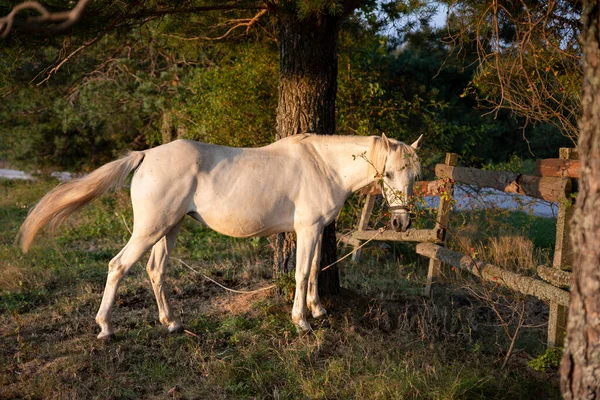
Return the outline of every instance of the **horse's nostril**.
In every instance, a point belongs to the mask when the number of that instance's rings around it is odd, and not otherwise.
[[[393,217],[391,221],[391,225],[392,227],[395,231],[399,231],[401,226],[399,219],[397,217]]]

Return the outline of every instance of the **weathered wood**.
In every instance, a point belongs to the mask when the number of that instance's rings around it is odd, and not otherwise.
[[[362,210],[360,218],[357,225],[357,231],[363,231],[368,229],[369,219],[375,204],[376,196],[374,195],[367,195],[365,199],[365,204]]]
[[[446,263],[469,272],[478,277],[484,280],[496,283],[507,287],[520,293],[537,297],[547,302],[554,301],[561,305],[568,305],[570,300],[569,293],[542,281],[516,274],[480,260],[476,260],[469,256],[449,250],[433,243],[421,243],[416,246],[416,252],[421,255]]]
[[[572,267],[573,263],[573,249],[571,245],[570,230],[570,223],[575,207],[571,199],[559,203],[556,227],[556,241],[553,262],[554,268],[562,269],[566,267]]]
[[[444,232],[440,229],[415,229],[413,230],[409,230],[405,232],[397,232],[388,230],[380,233],[378,230],[358,230],[352,233],[352,238],[363,241],[372,239],[374,237],[379,241],[390,241],[413,242],[425,242],[438,243],[443,240]]]
[[[368,229],[369,220],[376,200],[376,195],[367,193],[364,206],[359,220],[357,224],[357,231],[362,232]],[[355,239],[354,252],[352,256],[352,262],[358,262],[361,256],[362,250],[359,246],[363,243],[356,238],[352,237]]]
[[[433,181],[418,181],[414,183],[413,190],[413,194],[416,196],[429,196],[433,197],[440,196],[444,193],[445,183],[441,180],[437,180]],[[367,195],[375,195],[382,194],[381,186],[377,181],[361,189],[360,190],[360,194]]]
[[[551,301],[549,304],[548,333],[547,343],[547,348],[558,347],[563,347],[566,335],[566,331],[568,311],[568,306],[560,304],[556,301]]]
[[[559,151],[559,158],[563,159],[572,160],[579,160],[579,153],[577,148],[560,148]]]
[[[571,196],[572,181],[568,178],[569,184],[565,193],[567,198],[559,202],[558,213],[556,228],[556,241],[553,262],[554,275],[558,275],[562,273],[566,274],[562,269],[573,264],[573,250],[570,244],[570,221],[575,208]],[[566,333],[566,323],[568,312],[566,307],[555,302],[551,302],[548,324],[548,339],[547,343],[548,347],[559,346],[563,346]],[[570,162],[569,158],[579,158],[574,149],[561,148],[559,161],[566,162]]]
[[[569,178],[547,177],[539,177],[531,175],[526,175],[505,171],[489,171],[472,168],[458,167],[453,167],[441,164],[438,164],[435,169],[436,176],[451,179],[455,181],[478,186],[483,187],[491,188],[510,193],[516,193],[553,202],[559,202],[565,199],[570,189],[571,182]]]
[[[545,281],[553,285],[562,289],[569,289],[571,284],[571,280],[572,274],[569,272],[561,270],[557,268],[550,268],[543,266],[538,266],[537,271],[539,277]]]
[[[445,242],[445,233],[449,226],[449,218],[452,205],[452,199],[454,191],[454,183],[448,179],[443,179],[438,181],[443,183],[440,193],[444,194],[440,199],[436,221],[435,229],[440,230],[443,234],[441,242]],[[427,280],[424,290],[424,295],[428,297],[432,295],[433,286],[439,278],[441,267],[441,262],[432,258],[431,258],[429,262]],[[458,162],[458,154],[454,153],[447,153],[445,159],[445,165],[451,167],[456,166]]]
[[[380,182],[374,182],[359,190],[360,195],[375,195],[382,194],[382,191]]]
[[[541,160],[536,160],[535,174],[546,177],[579,178],[579,170],[580,164],[579,160],[555,159],[545,159]]]

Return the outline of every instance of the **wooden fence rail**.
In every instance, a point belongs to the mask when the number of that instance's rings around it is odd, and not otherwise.
[[[431,182],[415,182],[414,194],[425,196],[440,196],[440,203],[438,209],[435,228],[416,230],[400,233],[388,231],[382,233],[368,228],[369,219],[375,203],[375,196],[382,191],[376,186],[369,187],[361,192],[367,196],[356,231],[352,235],[355,247],[362,241],[371,239],[378,240],[419,242],[416,248],[417,253],[430,259],[425,295],[431,295],[431,290],[439,275],[441,264],[445,263],[470,272],[484,280],[492,281],[526,295],[532,295],[550,303],[550,312],[548,326],[548,346],[563,345],[566,325],[567,308],[570,297],[568,290],[571,275],[562,269],[572,264],[571,250],[569,244],[569,221],[573,210],[571,193],[576,185],[573,179],[578,177],[578,155],[576,149],[560,149],[560,159],[540,160],[535,167],[539,176],[503,171],[489,171],[456,166],[458,158],[457,154],[448,153],[444,164],[438,164],[435,168],[435,176],[441,179]],[[463,254],[448,250],[443,247],[449,223],[450,212],[454,190],[454,182],[519,194],[559,203],[554,261],[552,268],[541,266],[537,271],[539,276],[547,282],[535,278],[522,276]],[[353,261],[358,261],[360,254],[360,250],[353,255]]]
[[[560,159],[552,159],[536,160],[535,173],[540,176],[568,178],[579,178],[579,167],[580,165],[579,160]]]
[[[477,260],[467,255],[450,250],[432,243],[421,243],[416,246],[416,252],[419,254],[469,272],[474,275],[484,280],[505,286],[524,295],[531,295],[547,302],[554,301],[562,305],[568,305],[570,300],[569,293],[550,284],[537,279],[520,275],[488,263],[483,261]]]
[[[443,235],[444,233],[442,229],[415,229],[402,232],[397,232],[388,230],[380,233],[378,230],[370,230],[356,231],[351,235],[355,239],[365,241],[377,237],[377,240],[384,241],[420,242],[429,242],[438,243],[443,241]]]
[[[491,188],[509,193],[514,193],[528,196],[553,202],[559,202],[565,199],[571,188],[571,182],[569,178],[549,177],[542,177],[530,175],[525,175],[513,172],[480,170],[475,168],[453,167],[441,164],[438,164],[435,169],[436,177],[453,179],[454,181],[485,188]]]

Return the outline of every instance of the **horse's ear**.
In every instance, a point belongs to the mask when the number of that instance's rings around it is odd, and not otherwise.
[[[384,150],[387,152],[389,152],[390,148],[390,144],[389,140],[385,134],[386,133],[382,133],[382,137],[381,137]]]
[[[421,145],[423,137],[423,133],[415,142],[411,144],[411,147],[415,149],[419,149]]]

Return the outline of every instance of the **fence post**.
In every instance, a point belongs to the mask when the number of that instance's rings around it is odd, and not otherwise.
[[[376,196],[375,194],[367,194],[364,207],[363,207],[359,221],[357,225],[357,231],[365,231],[368,227],[370,217],[375,204]],[[362,249],[358,247],[362,244],[362,240],[356,240],[354,247],[355,251],[351,258],[353,262],[357,262],[360,260]]]
[[[454,183],[449,181],[444,184],[444,195],[440,196],[440,200],[437,213],[435,229],[444,229],[443,241],[442,246],[445,242],[445,232],[447,231],[454,190]],[[432,292],[432,287],[437,280],[440,274],[441,262],[431,258],[429,262],[427,281],[424,290],[424,296],[431,296]],[[445,165],[452,166],[456,166],[458,162],[458,154],[454,153],[446,153]]]
[[[573,200],[570,196],[573,182],[571,180],[571,184],[566,193],[566,198],[559,202],[556,230],[556,242],[553,263],[553,267],[559,269],[563,269],[568,266],[572,266],[572,247],[570,244],[570,221],[574,211]],[[563,346],[566,332],[567,311],[567,307],[554,302],[550,302],[550,309],[548,327],[548,338],[547,347]],[[575,160],[579,158],[576,149],[564,148],[560,148],[559,153],[559,159]]]

